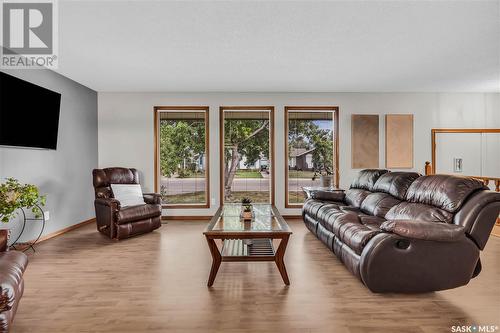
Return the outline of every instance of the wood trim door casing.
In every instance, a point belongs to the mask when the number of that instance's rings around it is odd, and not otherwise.
[[[334,123],[334,147],[335,169],[334,186],[339,187],[339,115],[339,106],[284,106],[284,145],[285,157],[284,161],[285,175],[285,208],[302,208],[301,204],[289,204],[288,181],[289,172],[288,167],[288,135],[289,127],[288,123],[289,119],[289,111],[334,111],[334,117],[333,119]]]
[[[224,203],[224,128],[224,111],[252,110],[253,111],[265,111],[269,112],[270,130],[269,128],[270,142],[271,174],[271,190],[270,197],[271,205],[275,205],[275,142],[274,129],[275,123],[274,112],[275,106],[219,106],[219,159],[220,179],[219,202],[221,207]]]
[[[435,128],[431,130],[431,151],[432,155],[431,160],[432,174],[436,174],[436,134],[441,133],[500,133],[500,129],[496,129],[492,128],[488,129],[486,128],[470,129],[461,129],[457,128],[453,129],[449,128]]]
[[[210,155],[209,134],[210,130],[209,123],[209,106],[155,106],[154,109],[154,172],[155,175],[154,180],[154,188],[156,193],[158,193],[159,187],[160,172],[159,161],[159,119],[158,114],[162,111],[204,111],[205,117],[204,116],[206,130],[205,131],[205,153],[206,157],[205,166],[205,176],[206,186],[205,184],[206,202],[203,204],[162,204],[162,208],[177,209],[209,208],[210,208]]]

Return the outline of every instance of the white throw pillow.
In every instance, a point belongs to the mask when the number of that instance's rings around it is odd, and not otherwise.
[[[143,197],[143,193],[139,184],[111,184],[111,188],[113,193],[114,198],[120,202],[121,207],[133,206],[138,205],[145,204]]]

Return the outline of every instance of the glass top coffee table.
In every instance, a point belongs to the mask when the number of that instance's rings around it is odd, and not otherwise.
[[[247,222],[240,218],[241,204],[224,204],[212,218],[204,233],[213,259],[212,265],[207,285],[212,287],[221,262],[264,261],[274,261],[277,266],[285,285],[290,285],[284,262],[284,256],[288,240],[292,232],[288,225],[275,207],[269,204],[253,204],[253,219]],[[280,239],[279,245],[275,247],[273,243],[273,239]],[[219,247],[217,240],[221,241]]]

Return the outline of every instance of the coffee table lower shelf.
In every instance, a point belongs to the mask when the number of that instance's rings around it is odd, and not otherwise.
[[[246,240],[242,239],[227,239],[223,241],[223,246],[221,251],[222,261],[243,261],[248,260],[246,258],[251,261],[275,261],[275,251],[273,246],[272,239],[250,239]],[[252,245],[246,245],[249,241]]]
[[[275,262],[283,280],[286,285],[290,284],[284,261],[284,255],[288,241],[289,235],[287,234],[282,236],[273,238],[247,238],[231,239],[206,236],[209,248],[212,255],[212,265],[208,281],[207,286],[211,287],[215,280],[221,262],[256,262],[273,261]],[[222,240],[222,247],[220,251],[215,241],[217,239]],[[273,242],[274,238],[280,240],[278,247],[275,249]],[[246,244],[250,241],[251,245]]]

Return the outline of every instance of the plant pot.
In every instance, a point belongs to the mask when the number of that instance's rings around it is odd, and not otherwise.
[[[245,211],[245,206],[242,206],[241,211],[241,215],[240,213],[241,218],[245,221],[251,221],[253,217],[253,207],[249,205],[250,209],[249,211]]]
[[[329,175],[325,176],[320,176],[320,180],[322,188],[323,187],[331,187],[333,183],[333,176]]]
[[[252,220],[252,215],[253,215],[251,211],[243,211],[241,215],[244,221],[248,221]]]

